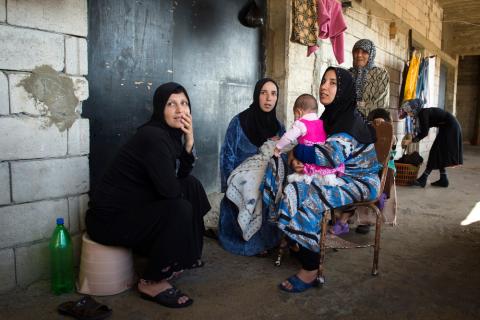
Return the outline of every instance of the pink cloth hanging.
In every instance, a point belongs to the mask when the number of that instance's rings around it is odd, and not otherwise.
[[[319,30],[318,38],[323,39],[330,38],[335,56],[338,63],[340,64],[344,62],[344,35],[343,33],[347,28],[345,21],[343,17],[342,8],[341,4],[336,0],[317,0],[317,19]],[[317,45],[308,47],[307,56],[308,56],[317,50],[318,46]]]

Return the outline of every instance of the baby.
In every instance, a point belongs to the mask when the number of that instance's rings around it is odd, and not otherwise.
[[[323,121],[317,116],[318,108],[316,98],[309,94],[302,94],[296,100],[294,104],[293,109],[295,120],[290,129],[280,138],[275,147],[274,154],[278,157],[283,150],[288,146],[296,143],[311,146],[315,144],[319,145],[324,144],[327,136],[323,126]],[[296,172],[288,176],[288,182],[304,182],[309,184],[315,176],[320,180],[318,184],[336,186],[343,182],[336,177],[343,175],[344,169],[343,164],[336,168],[326,167],[308,163],[304,164],[295,159],[291,163],[291,167]]]

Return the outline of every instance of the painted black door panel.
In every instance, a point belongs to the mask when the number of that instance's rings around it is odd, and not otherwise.
[[[247,1],[229,0],[167,1],[149,0],[137,1],[99,0],[89,2],[89,73],[90,97],[85,103],[83,115],[91,120],[91,148],[90,161],[92,188],[118,149],[151,114],[153,92],[159,84],[169,81],[176,81],[185,86],[191,98],[195,130],[196,147],[199,157],[194,173],[203,183],[208,192],[219,191],[218,155],[226,128],[232,116],[249,106],[255,82],[260,76],[261,56],[260,30],[245,27],[238,22],[237,15]]]

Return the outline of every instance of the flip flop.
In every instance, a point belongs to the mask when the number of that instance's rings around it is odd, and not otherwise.
[[[197,261],[190,267],[188,268],[191,269],[200,268],[204,266],[205,264],[206,263],[202,260],[201,259],[197,259]]]
[[[146,300],[152,301],[169,308],[181,308],[190,306],[193,302],[193,300],[187,296],[174,286],[171,288],[167,289],[161,292],[153,297],[148,295],[144,293],[141,293],[141,297]],[[189,299],[184,303],[178,303],[178,299],[185,296]]]
[[[92,297],[88,296],[83,296],[80,300],[76,301],[71,301],[65,302],[59,305],[57,309],[60,314],[71,316],[77,319],[82,320],[100,320],[104,319],[108,317],[112,314],[112,309],[109,307],[96,301]]]
[[[319,285],[319,281],[320,280],[316,279],[310,283],[307,283],[301,280],[297,275],[294,275],[290,277],[286,280],[292,285],[292,288],[290,289],[286,287],[281,283],[279,285],[279,289],[286,292],[293,293],[298,293],[303,292],[313,287],[318,287]]]
[[[348,223],[343,224],[339,221],[337,221],[329,231],[330,233],[338,236],[344,234],[349,233],[349,227]]]

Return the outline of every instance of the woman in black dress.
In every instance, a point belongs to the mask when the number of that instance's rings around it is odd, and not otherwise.
[[[414,125],[413,137],[405,136],[401,144],[406,145],[412,142],[418,142],[422,139],[427,136],[430,128],[435,127],[439,128],[438,133],[434,141],[430,150],[426,168],[422,175],[415,181],[415,185],[425,187],[428,177],[432,170],[440,170],[440,179],[430,184],[433,186],[444,187],[448,187],[449,183],[445,168],[463,164],[463,151],[461,127],[455,117],[450,113],[439,108],[427,108],[423,109],[423,103],[420,99],[406,100],[402,105],[400,111],[400,118],[403,119],[408,115],[412,117]]]
[[[171,285],[168,280],[185,269],[202,265],[201,258],[203,243],[203,217],[211,208],[202,185],[197,179],[190,175],[195,159],[193,147],[194,142],[190,102],[187,92],[181,85],[172,82],[161,85],[154,93],[154,110],[151,120],[140,127],[135,134],[120,150],[93,194],[86,218],[87,231],[91,239],[105,245],[129,247],[149,258],[148,267],[137,285],[142,297],[169,307],[186,307],[194,301]]]

